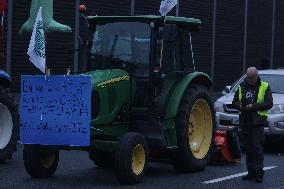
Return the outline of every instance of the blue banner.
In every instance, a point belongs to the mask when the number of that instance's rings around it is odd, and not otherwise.
[[[20,114],[20,140],[22,144],[60,145],[79,146],[90,146],[90,132],[91,110],[91,76],[65,76],[61,75],[49,76],[32,76],[22,76],[21,81],[21,91]]]

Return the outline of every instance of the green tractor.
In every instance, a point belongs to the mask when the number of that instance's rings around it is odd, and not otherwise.
[[[25,167],[30,176],[37,178],[43,178],[52,176],[56,170],[59,158],[59,150],[83,150],[88,152],[91,160],[99,167],[113,167],[118,180],[122,184],[135,184],[141,182],[145,174],[149,161],[156,161],[165,160],[172,163],[177,171],[185,173],[204,170],[210,159],[213,143],[213,136],[215,129],[215,114],[209,93],[212,83],[209,77],[204,73],[195,71],[191,40],[191,33],[199,30],[200,20],[194,18],[149,16],[100,16],[88,17],[88,36],[85,42],[88,50],[85,55],[86,63],[81,65],[83,69],[82,75],[87,75],[92,77],[91,110],[90,137],[91,145],[87,147],[55,146],[25,144],[23,154]]]

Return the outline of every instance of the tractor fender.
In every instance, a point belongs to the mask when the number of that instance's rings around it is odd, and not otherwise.
[[[11,78],[9,74],[3,70],[0,70],[0,86],[7,88],[9,88],[11,84]]]
[[[189,85],[193,83],[198,84],[205,86],[209,89],[211,88],[212,84],[212,82],[209,76],[206,74],[202,72],[194,72],[189,74],[188,74],[185,76],[173,86],[172,92],[170,94],[168,102],[166,106],[164,117],[164,120],[170,119],[174,118],[177,114],[178,108],[181,100],[185,91]]]

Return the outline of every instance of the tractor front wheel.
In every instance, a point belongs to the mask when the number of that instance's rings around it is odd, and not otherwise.
[[[176,170],[180,172],[191,172],[203,170],[209,162],[211,157],[212,149],[214,143],[215,121],[215,113],[211,99],[207,88],[201,85],[194,84],[189,86],[186,91],[183,97],[179,106],[178,114],[176,118],[176,133],[178,148],[173,154],[174,158],[173,159]]]
[[[135,184],[141,182],[146,171],[148,160],[148,149],[147,144],[145,139],[141,134],[133,132],[129,132],[122,136],[119,141],[119,145],[115,156],[115,170],[116,176],[118,180],[121,184]]]
[[[39,145],[24,145],[23,156],[24,164],[27,172],[31,177],[36,178],[47,178],[53,176],[57,168],[59,159],[59,151],[54,149],[48,149],[43,147]]]

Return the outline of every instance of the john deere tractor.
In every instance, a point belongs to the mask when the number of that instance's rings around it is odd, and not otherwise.
[[[88,17],[88,36],[85,41],[87,51],[85,55],[87,61],[81,63],[82,75],[91,76],[92,89],[91,100],[90,146],[84,147],[33,145],[27,143],[24,147],[24,162],[28,173],[33,177],[38,178],[49,177],[54,174],[59,160],[59,150],[66,149],[79,149],[87,151],[91,160],[99,167],[113,167],[118,180],[122,184],[133,184],[141,182],[146,172],[149,161],[169,160],[177,171],[185,173],[203,170],[206,166],[210,158],[213,141],[213,135],[215,127],[215,116],[209,92],[212,83],[210,79],[205,73],[195,71],[191,38],[191,34],[199,30],[200,20],[191,18],[176,17],[149,16],[100,16]]]

